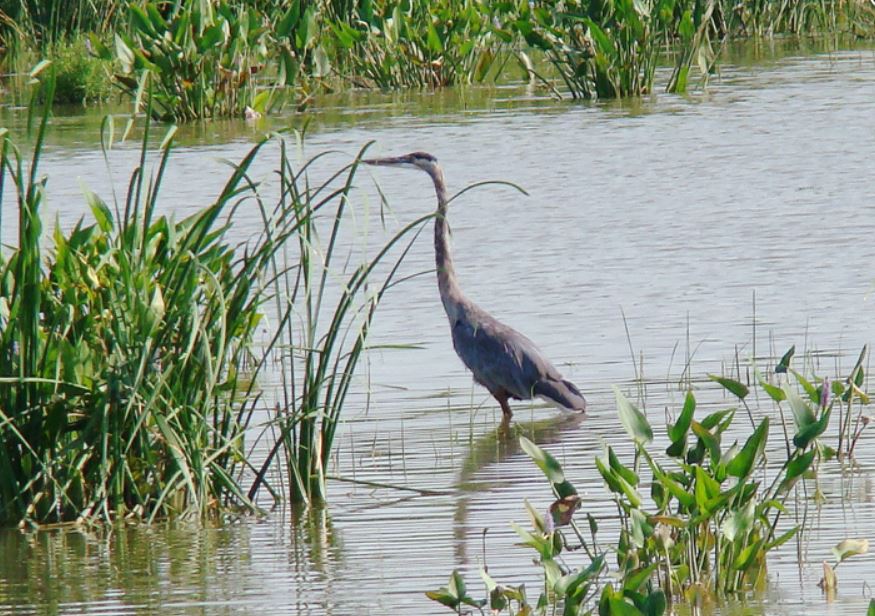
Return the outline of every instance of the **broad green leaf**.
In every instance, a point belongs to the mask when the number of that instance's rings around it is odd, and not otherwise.
[[[792,528],[784,533],[779,537],[773,541],[767,544],[764,548],[767,552],[774,548],[781,546],[798,533],[800,527],[797,525]]]
[[[685,398],[684,406],[680,415],[675,423],[668,428],[668,435],[672,443],[677,443],[684,439],[689,429],[692,418],[695,410],[696,402],[692,391],[688,391]]]
[[[815,413],[807,402],[801,398],[789,384],[784,383],[782,388],[793,412],[795,422],[798,430],[802,430],[813,424],[816,420]]]
[[[614,386],[617,407],[621,422],[628,433],[637,444],[641,445],[653,441],[653,433],[650,425],[646,418],[624,395],[618,387]]]
[[[778,363],[775,368],[775,373],[786,373],[788,370],[790,362],[795,353],[795,345],[793,345],[782,357]]]
[[[625,466],[620,462],[612,448],[608,445],[608,459],[610,468],[627,482],[632,485],[637,487],[639,483],[639,478],[634,471]]]
[[[439,36],[433,24],[429,21],[427,28],[427,41],[428,47],[433,53],[438,54],[443,53],[443,45]]]
[[[764,391],[776,402],[779,403],[785,400],[786,396],[784,392],[781,388],[774,385],[768,384],[765,380],[761,378],[759,382]]]
[[[692,432],[697,435],[705,447],[708,451],[713,463],[718,463],[721,457],[720,442],[719,435],[715,435],[703,426],[694,420],[691,423]]]
[[[657,478],[660,482],[669,492],[673,496],[685,507],[688,509],[692,509],[695,505],[695,497],[691,494],[681,485],[665,474],[661,474]]]
[[[638,570],[630,574],[626,574],[623,579],[623,588],[626,590],[638,591],[643,584],[649,580],[652,574],[660,564],[658,563],[654,563],[646,567]]]
[[[524,436],[520,436],[520,444],[522,448],[542,471],[549,481],[554,484],[560,484],[565,482],[564,472],[556,459],[548,452],[544,450]]]
[[[762,455],[765,448],[768,436],[769,424],[769,417],[765,417],[761,422],[752,435],[748,438],[740,452],[727,464],[726,471],[729,475],[740,478],[744,478],[748,476]]]
[[[610,469],[609,464],[605,462],[602,458],[596,456],[595,461],[597,469],[602,476],[610,491],[619,494],[623,492],[622,488],[619,481],[619,477]]]
[[[733,563],[733,568],[739,571],[746,571],[756,560],[759,555],[765,540],[761,539],[744,548],[737,556]]]
[[[744,399],[749,393],[749,388],[744,384],[733,379],[712,374],[708,374],[710,379],[718,383],[731,393],[740,399]]]
[[[811,442],[822,434],[828,427],[832,409],[828,408],[822,414],[819,420],[798,431],[794,437],[793,442],[796,447],[800,449],[805,449]]]
[[[720,528],[723,535],[730,541],[734,541],[737,537],[741,537],[749,530],[754,519],[755,504],[752,498],[746,505],[736,510],[726,518]]]
[[[788,486],[809,469],[817,453],[816,448],[808,452],[800,455],[790,460],[788,464],[783,482],[784,486]]]

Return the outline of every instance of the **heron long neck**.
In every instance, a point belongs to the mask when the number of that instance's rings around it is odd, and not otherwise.
[[[440,296],[446,312],[452,323],[457,319],[460,305],[464,297],[457,280],[453,263],[447,219],[448,200],[442,172],[438,168],[432,178],[434,182],[438,204],[434,227],[435,258]]]

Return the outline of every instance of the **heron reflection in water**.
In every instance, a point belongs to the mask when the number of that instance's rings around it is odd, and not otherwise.
[[[418,169],[427,173],[433,181],[437,199],[437,211],[434,226],[435,256],[440,296],[450,323],[453,343],[456,353],[471,372],[475,381],[486,388],[499,403],[506,421],[513,415],[508,399],[527,400],[537,396],[565,410],[584,412],[586,407],[585,398],[574,384],[565,379],[529,338],[497,320],[465,296],[457,281],[451,251],[447,222],[448,198],[442,170],[434,156],[424,152],[415,152],[403,156],[367,159],[362,162],[372,165]]]

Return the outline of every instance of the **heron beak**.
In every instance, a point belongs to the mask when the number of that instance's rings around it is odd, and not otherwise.
[[[380,166],[394,166],[407,164],[408,165],[413,164],[412,158],[408,155],[403,156],[368,159],[362,159],[362,162],[369,165]]]

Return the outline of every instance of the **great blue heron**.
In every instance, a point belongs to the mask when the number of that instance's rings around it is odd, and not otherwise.
[[[473,375],[475,381],[486,388],[500,404],[505,420],[513,416],[508,399],[527,400],[537,396],[563,409],[584,412],[586,405],[584,397],[574,384],[564,378],[529,338],[497,320],[465,296],[457,281],[452,258],[447,223],[448,198],[442,170],[434,156],[424,152],[415,152],[404,156],[368,159],[362,161],[369,165],[392,166],[420,169],[428,174],[434,183],[437,199],[437,210],[434,226],[435,255],[439,292],[445,311],[449,319],[455,351]]]

